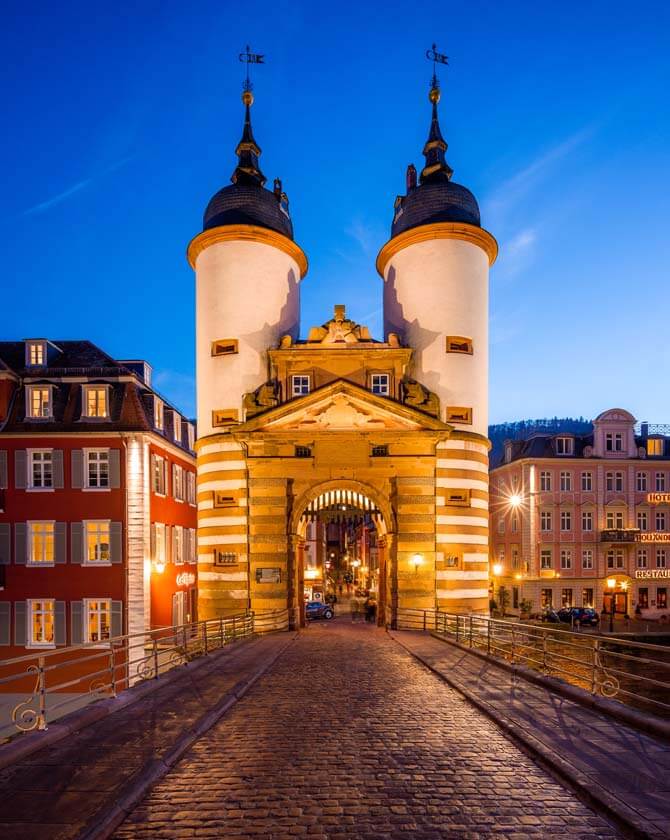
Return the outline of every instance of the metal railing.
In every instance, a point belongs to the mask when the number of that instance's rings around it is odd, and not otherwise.
[[[236,615],[116,637],[103,641],[39,651],[0,662],[0,698],[16,695],[25,697],[9,710],[8,719],[0,722],[0,729],[10,724],[18,731],[45,730],[49,721],[96,700],[115,696],[138,682],[159,678],[173,668],[214,652],[240,639],[256,634],[288,629],[288,609],[256,613],[249,611]]]
[[[540,625],[493,619],[478,614],[460,615],[434,610],[399,609],[396,628],[431,631],[465,646],[505,660],[513,664],[524,665],[545,675],[559,677],[596,695],[616,699],[628,705],[670,718],[670,647],[613,637],[562,630]]]

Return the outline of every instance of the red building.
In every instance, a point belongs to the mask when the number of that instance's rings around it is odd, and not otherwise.
[[[151,388],[151,367],[143,361],[115,361],[89,341],[54,341],[33,339],[19,342],[0,342],[0,659],[22,655],[33,649],[46,650],[75,643],[102,641],[110,637],[188,621],[196,618],[197,590],[194,426]]]

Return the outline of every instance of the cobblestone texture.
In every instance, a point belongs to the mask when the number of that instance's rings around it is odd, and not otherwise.
[[[311,625],[226,717],[212,729],[134,811],[116,833],[117,838],[288,838],[296,837],[405,838],[548,837],[617,838],[616,831],[536,765],[454,691],[419,664],[380,629],[339,620]]]

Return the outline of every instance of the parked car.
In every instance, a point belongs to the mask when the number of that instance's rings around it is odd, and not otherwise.
[[[319,601],[309,601],[305,603],[306,619],[308,620],[321,619],[332,619],[334,616],[334,609],[332,605]]]
[[[545,608],[542,613],[541,620],[544,622],[556,623],[560,623],[561,620],[557,611],[552,608]]]
[[[581,626],[597,626],[600,619],[596,610],[592,608],[582,607],[567,607],[558,611],[559,620],[564,623],[573,624],[577,624]]]

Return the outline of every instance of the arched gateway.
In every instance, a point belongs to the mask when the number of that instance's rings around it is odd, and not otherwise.
[[[203,231],[188,246],[197,286],[198,502],[199,617],[221,616],[248,607],[258,612],[288,607],[293,625],[300,624],[306,588],[316,595],[319,574],[325,589],[328,561],[338,564],[338,551],[309,555],[313,534],[310,522],[346,524],[340,572],[350,560],[347,540],[360,541],[362,554],[371,551],[364,584],[378,587],[382,619],[391,623],[400,608],[414,608],[486,613],[488,606],[488,442],[487,437],[488,269],[496,254],[496,242],[480,225],[478,203],[467,189],[452,182],[437,115],[438,88],[431,88],[432,123],[424,151],[427,160],[419,179],[413,166],[407,170],[407,194],[396,199],[391,238],[378,255],[377,268],[384,281],[384,341],[373,340],[367,328],[348,319],[343,305],[335,306],[333,317],[299,341],[299,287],[308,262],[296,243],[281,182],[266,190],[250,119],[251,92],[243,93],[246,116],[232,183],[214,195],[205,212]]]

